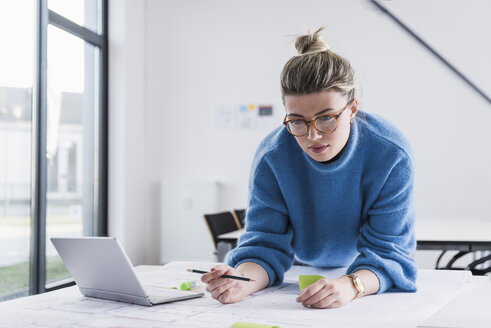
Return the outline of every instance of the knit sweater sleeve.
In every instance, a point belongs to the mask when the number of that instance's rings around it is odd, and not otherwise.
[[[247,214],[246,230],[240,238],[237,248],[228,253],[226,261],[230,265],[235,267],[245,262],[254,262],[262,266],[269,275],[269,286],[283,282],[284,273],[293,265],[293,254],[292,243],[293,231],[289,222],[287,208],[273,170],[266,159],[263,157],[254,161],[249,184],[249,204]]]
[[[357,246],[359,254],[347,271],[351,273],[361,269],[367,269],[373,272],[378,277],[380,284],[379,293],[390,291],[416,292],[415,282],[417,273],[417,268],[412,256],[416,246],[414,227],[415,216],[413,200],[413,170],[410,158],[404,153],[388,173],[384,184],[378,196],[368,212],[368,218],[362,226]]]

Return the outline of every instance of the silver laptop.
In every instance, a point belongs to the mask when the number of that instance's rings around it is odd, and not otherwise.
[[[187,291],[166,287],[146,286],[142,285],[130,261],[120,243],[114,237],[78,237],[76,238],[51,238],[52,242],[83,295],[87,296],[148,306],[203,296],[202,292]]]

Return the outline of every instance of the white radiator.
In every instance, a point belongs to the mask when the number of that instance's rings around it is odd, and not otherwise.
[[[206,225],[203,215],[206,213],[212,213],[217,212],[218,204],[218,182],[214,181],[198,182],[171,182],[167,181],[162,183],[161,216],[161,240],[160,259],[161,263],[166,263],[172,261],[216,261],[215,251],[212,238]]]

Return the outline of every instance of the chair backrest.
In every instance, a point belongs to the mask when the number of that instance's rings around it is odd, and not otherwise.
[[[234,215],[239,222],[241,226],[240,228],[244,228],[245,226],[246,210],[244,209],[234,209],[233,212]]]
[[[219,212],[221,213],[209,214],[204,214],[205,221],[208,227],[214,243],[216,249],[218,249],[217,244],[217,239],[218,235],[237,230],[240,228],[240,224],[233,214],[230,212]]]

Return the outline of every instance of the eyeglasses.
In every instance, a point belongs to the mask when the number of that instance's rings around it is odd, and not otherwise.
[[[333,133],[337,128],[338,119],[344,112],[354,99],[352,99],[342,108],[340,113],[336,115],[322,115],[312,120],[300,119],[301,118],[287,120],[288,113],[285,117],[283,123],[289,132],[291,134],[297,137],[301,137],[306,135],[309,133],[310,125],[309,123],[312,123],[312,125],[318,132],[323,133]]]

